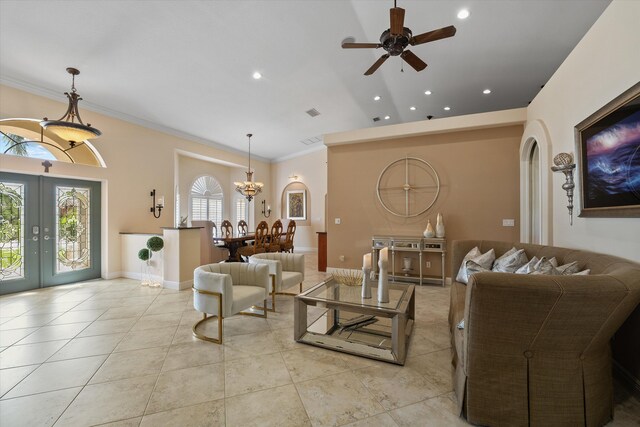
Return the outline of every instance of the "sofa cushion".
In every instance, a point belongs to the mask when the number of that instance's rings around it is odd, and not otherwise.
[[[536,265],[539,261],[539,257],[535,256],[524,265],[515,271],[516,274],[531,274],[534,270]]]
[[[490,271],[497,272],[502,272],[513,273],[528,262],[528,258],[523,248],[519,250],[514,247],[508,251],[500,257],[496,259]]]
[[[468,282],[469,275],[467,271],[467,262],[471,261],[485,269],[489,270],[491,267],[495,258],[495,251],[492,249],[483,254],[479,251],[478,247],[474,247],[464,258],[456,279],[457,281],[462,283],[467,284]]]
[[[542,257],[534,267],[533,272],[532,270],[531,274],[559,275],[561,274],[555,267],[552,262],[545,257]]]

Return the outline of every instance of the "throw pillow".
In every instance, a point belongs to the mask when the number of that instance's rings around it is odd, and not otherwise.
[[[481,265],[473,260],[468,260],[466,264],[467,279],[472,275],[476,273],[483,272],[491,272],[492,270],[488,268],[486,268]]]
[[[533,274],[560,275],[561,273],[553,266],[552,262],[545,257],[542,257],[534,267],[534,270],[530,273]]]
[[[467,270],[467,266],[470,261],[474,261],[473,262],[486,270],[490,270],[491,267],[495,258],[495,253],[494,249],[491,249],[482,255],[477,247],[476,247],[466,255],[456,279],[457,281],[466,284],[468,283],[469,272],[468,274]]]
[[[457,329],[462,329],[460,330],[464,329],[465,320],[463,319],[456,325]]]
[[[531,260],[521,267],[514,272],[517,274],[530,274],[534,271],[535,267],[535,266],[539,261],[539,260],[535,255]]]
[[[491,270],[495,272],[502,272],[513,273],[528,262],[528,258],[523,249],[518,250],[514,247],[509,251],[495,261]]]
[[[573,261],[575,262],[568,263],[557,267],[555,268],[563,275],[571,275],[576,273],[579,272],[579,269],[577,261]]]
[[[584,270],[576,273],[572,273],[572,275],[589,275],[590,273],[590,269],[586,269]]]

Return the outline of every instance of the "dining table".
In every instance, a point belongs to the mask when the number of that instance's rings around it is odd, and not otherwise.
[[[242,262],[241,258],[237,252],[240,247],[244,246],[247,242],[255,239],[255,233],[248,233],[244,235],[239,235],[223,237],[213,237],[213,241],[218,243],[222,243],[222,246],[229,250],[229,256],[226,262]]]

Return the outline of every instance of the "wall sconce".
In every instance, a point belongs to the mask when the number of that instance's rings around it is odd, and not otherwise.
[[[293,174],[288,177],[289,179],[294,181],[298,180],[299,177],[293,173],[291,173]]]
[[[570,225],[572,225],[573,201],[573,191],[575,187],[573,176],[574,170],[576,166],[573,160],[573,156],[568,153],[560,153],[554,157],[553,161],[555,166],[551,166],[551,170],[554,172],[560,172],[564,173],[566,181],[561,187],[566,191],[568,199],[568,203],[567,207],[569,211],[570,219]]]
[[[266,205],[266,201],[264,200],[262,200],[262,212],[261,212],[265,218],[269,218],[271,213],[271,209],[270,206]]]
[[[156,204],[156,191],[154,188],[150,193],[150,195],[153,199],[152,204],[152,208],[151,206],[150,211],[156,219],[160,218],[161,214],[161,210],[163,209],[164,205],[164,197],[162,196],[159,197]],[[157,210],[157,214],[156,216],[156,212]]]

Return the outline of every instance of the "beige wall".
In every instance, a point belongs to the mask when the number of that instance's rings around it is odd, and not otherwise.
[[[103,208],[103,237],[102,241],[103,267],[103,277],[119,277],[121,272],[120,251],[120,232],[134,232],[161,233],[160,227],[174,226],[174,216],[177,158],[176,151],[180,150],[208,158],[219,159],[240,166],[246,165],[246,155],[233,153],[157,131],[87,110],[82,110],[82,118],[102,131],[103,135],[92,142],[105,160],[107,169],[59,162],[55,162],[49,175],[102,181]],[[66,104],[0,84],[0,118],[16,117],[33,118],[57,116],[65,110]],[[0,155],[0,170],[41,175],[43,171],[41,160]],[[164,195],[166,207],[160,219],[155,219],[149,211],[151,204],[149,193],[154,187],[159,195]],[[256,170],[256,177],[266,183],[270,182],[270,165],[256,160],[251,162]],[[239,167],[230,177],[230,181],[244,177]]]
[[[352,144],[330,145],[328,151],[328,266],[336,268],[357,268],[361,266],[363,254],[371,251],[371,235],[378,234],[422,235],[428,219],[435,225],[436,213],[441,212],[444,217],[447,240],[471,238],[517,241],[519,232],[517,225],[519,210],[518,152],[523,129],[522,125],[502,125],[492,128],[488,126],[495,114],[487,119],[480,129],[461,131],[451,130],[447,132],[440,129],[434,134]],[[415,218],[401,218],[385,212],[376,197],[376,184],[381,171],[391,162],[406,156],[415,157],[428,161],[438,173],[441,183],[441,192],[436,202],[428,212]],[[433,267],[426,274],[439,274],[438,258],[430,258]],[[516,219],[516,227],[502,227],[502,219]],[[335,218],[341,218],[341,225],[335,225]],[[402,134],[404,128],[398,127],[398,133]],[[343,263],[339,258],[342,254],[345,258]],[[417,126],[410,123],[407,128]]]
[[[561,152],[576,153],[573,127],[640,80],[640,32],[637,27],[640,20],[640,2],[614,0],[567,58],[527,109],[528,125],[538,120],[546,129],[549,143],[546,167],[552,166],[552,157]],[[542,172],[547,174],[551,190],[551,205],[552,245],[594,250],[640,261],[640,218],[578,218],[580,201],[579,170],[574,174],[577,181],[573,227],[569,225],[566,193],[561,187],[564,182],[564,175],[550,172],[547,168]]]
[[[282,203],[283,193],[288,185],[294,181],[302,183],[307,187],[308,211],[308,221],[298,222],[294,243],[296,250],[317,250],[317,231],[325,231],[325,196],[327,192],[327,149],[322,149],[290,159],[271,164],[271,174],[272,178],[271,187],[273,191],[267,201],[272,207],[272,216],[283,219],[283,223],[286,228],[286,203]],[[288,177],[293,175],[298,176],[295,180]],[[263,216],[258,213],[259,218]]]

